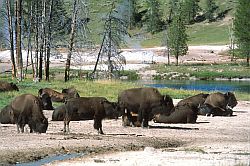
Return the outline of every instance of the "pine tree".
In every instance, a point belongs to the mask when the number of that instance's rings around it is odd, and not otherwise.
[[[153,34],[162,30],[163,22],[161,19],[162,19],[162,12],[160,8],[160,4],[158,0],[141,0],[141,3],[139,0],[138,4],[140,4],[139,11],[141,11],[141,13],[144,13],[142,19],[142,21],[146,27],[147,31],[152,33]]]
[[[182,56],[186,54],[188,49],[187,43],[188,37],[186,33],[186,29],[182,15],[182,6],[180,3],[178,8],[179,10],[174,15],[171,23],[169,28],[168,29],[168,46],[170,50],[170,53],[175,56],[176,60],[176,65],[178,65],[178,62],[179,56]]]
[[[199,0],[185,0],[183,3],[183,16],[186,23],[190,24],[194,22],[198,12],[200,9],[200,8],[198,4]]]
[[[215,1],[213,0],[206,0],[205,14],[205,18],[210,22],[214,20],[214,14],[215,10],[219,7],[215,4]]]
[[[250,20],[249,22],[250,14],[250,1],[248,0],[239,0],[237,8],[235,15],[235,19],[234,22],[235,29],[234,29],[237,42],[240,53],[247,59],[247,66],[249,66],[250,48]]]

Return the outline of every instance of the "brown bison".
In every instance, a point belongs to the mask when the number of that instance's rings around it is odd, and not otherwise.
[[[61,105],[55,108],[52,115],[52,121],[63,121],[65,116],[65,111],[66,113],[65,109],[65,105],[63,105],[65,104]],[[73,122],[74,120],[76,119],[72,117]]]
[[[148,127],[148,121],[152,119],[155,114],[162,113],[162,112],[167,113],[165,114],[170,113],[170,110],[174,107],[172,98],[170,96],[166,95],[161,95],[159,91],[155,88],[134,88],[132,89],[128,89],[121,92],[118,96],[118,109],[120,113],[121,111],[125,117],[126,115],[128,119],[132,125],[132,126],[136,126],[135,125],[132,119],[131,114],[132,112],[138,114],[138,118],[137,119],[138,123],[142,124],[142,127]]]
[[[191,104],[187,103],[186,104],[180,105],[178,105],[172,110],[170,115],[159,114],[155,115],[154,119],[152,120],[156,123],[196,123],[197,117],[198,108]]]
[[[47,94],[52,98],[50,99],[54,102],[65,102],[65,99],[74,98],[79,97],[79,95],[77,91],[73,88],[67,89],[62,89],[63,93],[58,92],[50,88],[42,88],[44,89],[39,89],[38,93],[39,94],[37,95],[41,97],[43,94]]]
[[[97,129],[98,133],[103,134],[102,125],[102,120],[107,117],[118,117],[119,115],[116,111],[116,104],[109,102],[106,98],[102,97],[82,97],[78,98],[73,98],[65,101],[65,112],[66,110],[64,121],[64,132],[69,132],[69,123],[73,118],[74,116],[79,118],[79,120],[90,120],[94,119],[94,129]]]
[[[43,103],[44,109],[47,110],[54,110],[54,107],[52,106],[51,97],[46,93],[45,93],[40,96],[40,97]]]
[[[17,125],[18,132],[20,132],[19,129],[20,128],[22,133],[23,131],[24,133],[24,128],[25,124],[28,124],[30,128],[30,132],[32,132],[45,133],[47,129],[48,125],[48,121],[45,117],[43,113],[43,109],[44,107],[42,102],[41,99],[31,94],[24,94],[19,96],[18,96],[12,101],[10,105],[14,115],[14,121]]]
[[[0,92],[9,91],[13,91],[14,90],[19,91],[19,89],[16,84],[12,83],[13,82],[9,83],[5,81],[0,81]]]
[[[0,116],[0,123],[3,124],[14,124],[14,114],[12,109],[10,105],[9,105],[5,106],[5,107],[1,109]]]
[[[234,94],[230,92],[223,94],[219,92],[215,93],[213,93],[209,95],[206,99],[204,103],[199,109],[199,114],[204,115],[223,116],[232,116],[233,112],[232,110],[237,104],[237,102],[236,98]]]
[[[204,103],[206,99],[209,94],[200,93],[200,94],[195,95],[184,99],[178,102],[177,104],[178,106],[180,105],[184,105],[188,103],[194,105],[192,106],[198,107]]]

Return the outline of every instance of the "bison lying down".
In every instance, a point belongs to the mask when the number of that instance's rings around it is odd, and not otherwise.
[[[233,112],[232,109],[237,105],[237,101],[235,96],[233,93],[229,92],[223,94],[219,92],[215,93],[213,93],[209,95],[206,99],[204,103],[199,109],[199,114],[205,115],[222,116],[232,116]]]
[[[74,117],[78,117],[80,121],[81,120],[90,120],[94,119],[94,129],[98,129],[98,133],[103,134],[102,125],[102,120],[107,117],[118,117],[119,115],[117,111],[116,113],[116,104],[108,101],[106,98],[102,97],[82,97],[78,98],[73,98],[65,101],[65,112],[66,110],[64,121],[64,132],[69,132],[69,122],[74,119],[72,118]]]
[[[193,105],[189,103],[185,103],[187,104],[179,105],[178,105],[172,110],[170,115],[158,114],[154,117],[154,122],[157,123],[196,123],[197,117],[198,107],[196,107]]]
[[[30,132],[32,132],[45,133],[47,129],[48,125],[48,121],[45,117],[42,110],[43,110],[43,104],[40,98],[37,97],[31,94],[25,94],[18,96],[11,102],[10,106],[13,111],[13,117],[14,121],[17,125],[17,129],[20,133],[19,128],[21,128],[21,132],[24,132],[24,128],[25,124],[28,124],[30,128]]]
[[[12,83],[13,82],[9,83],[5,81],[0,81],[0,92],[9,91],[13,91],[14,90],[19,91],[19,89],[16,84]]]
[[[12,109],[10,105],[9,105],[5,106],[5,107],[1,109],[0,116],[0,123],[3,124],[12,124],[16,123],[14,121],[14,114]]]
[[[44,94],[48,94],[51,98],[52,101],[55,102],[64,102],[66,98],[67,99],[72,98],[76,98],[80,97],[78,93],[75,88],[64,89],[63,88],[62,93],[56,91],[50,88],[42,88],[44,89],[39,89],[38,93],[38,97],[39,95],[40,97]]]

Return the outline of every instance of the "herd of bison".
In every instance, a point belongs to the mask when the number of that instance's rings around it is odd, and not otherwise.
[[[69,134],[69,125],[70,121],[89,120],[94,120],[94,128],[101,134],[103,134],[102,125],[102,120],[105,118],[117,119],[118,117],[122,117],[123,126],[141,127],[145,128],[149,127],[148,122],[152,120],[156,123],[196,123],[198,115],[215,116],[232,116],[233,112],[232,109],[238,104],[234,94],[230,92],[224,94],[219,92],[208,94],[203,93],[183,99],[174,106],[172,98],[168,95],[162,95],[156,88],[146,87],[138,88],[127,89],[119,93],[117,98],[117,102],[110,102],[104,97],[80,97],[76,89],[74,88],[63,89],[61,93],[49,88],[45,88],[38,90],[38,95],[28,94],[23,94],[14,98],[8,105],[1,109],[0,116],[0,122],[3,124],[17,124],[17,132],[24,132],[24,127],[27,123],[31,132],[45,133],[48,127],[48,119],[43,115],[43,110],[54,110],[52,116],[52,121],[64,121],[64,132]],[[19,90],[16,84],[0,81],[0,92],[12,90]],[[54,102],[62,102],[62,105],[54,108],[52,104]]]

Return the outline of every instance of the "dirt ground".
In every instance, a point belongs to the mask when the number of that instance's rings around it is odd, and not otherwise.
[[[175,150],[198,151],[211,154],[222,154],[247,155],[250,159],[250,101],[239,101],[239,104],[233,109],[235,116],[229,117],[211,117],[199,116],[196,124],[162,124],[150,122],[151,127],[147,129],[127,127],[122,127],[121,123],[121,119],[115,120],[103,120],[103,128],[105,135],[98,135],[93,126],[93,120],[85,121],[75,121],[70,123],[71,133],[67,135],[63,134],[62,130],[63,126],[63,121],[56,122],[51,120],[52,111],[43,111],[49,120],[49,126],[46,134],[30,134],[27,129],[25,133],[19,135],[16,131],[16,126],[9,124],[1,124],[0,129],[0,164],[4,165],[9,164],[13,164],[37,160],[49,156],[57,154],[65,154],[77,152],[82,153],[88,156],[95,156],[98,154],[139,150],[142,150],[146,147],[153,147],[157,149]]]
[[[250,165],[250,101],[239,101],[239,104],[233,109],[235,116],[229,117],[211,117],[199,116],[196,124],[156,124],[150,122],[151,127],[148,129],[126,127],[125,129],[121,124],[121,119],[115,120],[103,120],[103,128],[105,135],[98,135],[93,126],[93,120],[87,121],[75,121],[70,123],[71,133],[67,135],[63,134],[62,130],[63,126],[63,122],[57,122],[51,121],[52,111],[43,111],[49,120],[49,126],[46,134],[31,134],[27,131],[22,134],[18,134],[15,125],[7,124],[0,124],[0,165],[6,165],[27,162],[41,159],[45,157],[60,154],[83,153],[86,160],[93,160],[92,156],[97,156],[108,153],[143,150],[147,147],[152,147],[158,149],[163,149],[167,151],[192,151],[211,154],[210,158],[215,157],[212,155],[221,156],[227,154],[233,155],[237,158],[239,155],[248,157],[248,161],[244,161],[245,165]],[[181,63],[197,63],[195,62],[210,63],[231,61],[229,57],[218,55],[226,47],[219,47],[195,46],[189,48],[189,55],[180,58]],[[3,72],[7,69],[6,63],[1,63],[0,68]],[[176,62],[172,57],[171,62]],[[176,154],[177,157],[183,154]],[[197,160],[196,156],[191,157]],[[159,55],[163,52],[159,52]]]

